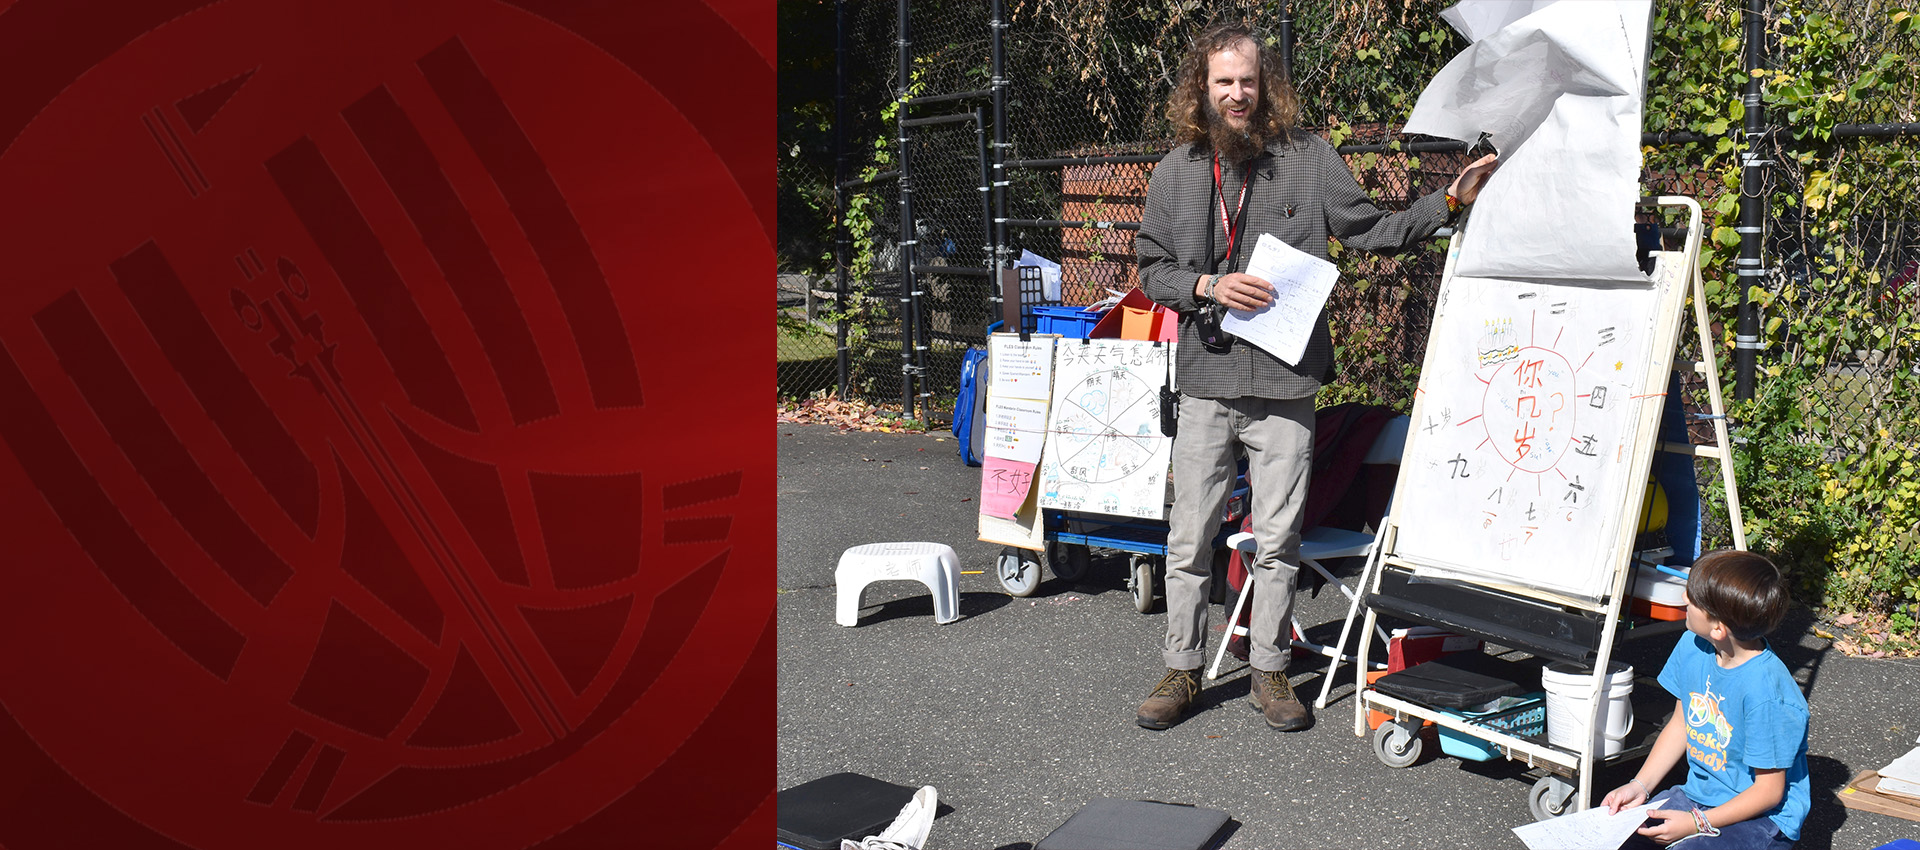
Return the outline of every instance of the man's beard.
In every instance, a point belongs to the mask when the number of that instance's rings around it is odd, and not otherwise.
[[[1258,111],[1250,111],[1246,128],[1232,126],[1214,102],[1208,101],[1206,108],[1208,123],[1208,139],[1222,159],[1232,163],[1247,162],[1265,150],[1266,139],[1254,121]]]

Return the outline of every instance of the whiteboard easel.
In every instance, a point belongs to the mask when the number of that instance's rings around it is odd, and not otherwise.
[[[1372,597],[1380,593],[1388,571],[1468,586],[1569,611],[1599,615],[1597,646],[1591,648],[1593,675],[1587,702],[1590,729],[1603,703],[1599,698],[1633,569],[1634,517],[1643,501],[1653,453],[1661,449],[1720,459],[1738,547],[1744,546],[1718,381],[1697,260],[1702,220],[1699,205],[1690,198],[1663,195],[1654,203],[1685,208],[1689,216],[1686,244],[1680,252],[1657,252],[1652,297],[1654,306],[1639,346],[1637,381],[1629,387],[1634,405],[1614,449],[1620,454],[1607,499],[1583,506],[1582,510],[1607,512],[1580,518],[1587,533],[1604,533],[1604,539],[1591,540],[1587,561],[1603,568],[1592,584],[1548,580],[1526,573],[1527,565],[1437,558],[1431,540],[1416,546],[1405,546],[1401,534],[1408,526],[1443,527],[1451,521],[1466,530],[1483,521],[1483,506],[1471,499],[1431,500],[1409,499],[1410,490],[1432,476],[1432,452],[1422,452],[1421,441],[1440,441],[1427,429],[1435,402],[1426,392],[1416,393],[1406,455],[1417,460],[1402,463],[1393,508],[1381,523],[1380,544],[1361,581]],[[1576,752],[1490,730],[1454,716],[1370,690],[1365,679],[1370,642],[1362,641],[1356,675],[1355,734],[1366,735],[1368,708],[1387,712],[1399,720],[1418,717],[1490,742],[1507,756],[1553,772],[1578,774],[1578,791],[1568,801],[1575,811],[1587,808],[1596,756],[1589,735]],[[1661,446],[1655,437],[1686,298],[1691,290],[1702,344],[1702,361],[1688,365],[1708,378],[1718,447]],[[1459,322],[1461,315],[1445,313],[1455,281],[1453,270],[1461,240],[1456,237],[1449,251],[1433,333],[1441,335],[1443,320]],[[1430,345],[1423,369],[1450,367],[1433,359],[1451,355]],[[1370,634],[1379,613],[1370,602],[1361,635]],[[1552,553],[1542,553],[1533,569],[1553,569]],[[1516,476],[1530,467],[1521,456],[1509,459]],[[1413,504],[1430,513],[1415,520],[1406,514]],[[1500,408],[1515,419],[1519,410]]]

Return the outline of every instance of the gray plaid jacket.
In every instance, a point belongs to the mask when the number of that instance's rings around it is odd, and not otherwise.
[[[1252,397],[1286,399],[1312,396],[1332,373],[1332,347],[1324,310],[1299,364],[1287,364],[1253,346],[1236,340],[1225,354],[1208,351],[1199,341],[1189,313],[1198,307],[1194,289],[1199,275],[1211,271],[1205,252],[1208,227],[1214,231],[1214,258],[1219,273],[1244,271],[1259,234],[1268,233],[1309,254],[1328,260],[1328,236],[1338,237],[1344,247],[1397,253],[1429,236],[1449,219],[1443,190],[1422,197],[1403,212],[1389,213],[1374,205],[1329,142],[1310,132],[1295,130],[1289,143],[1274,142],[1250,164],[1253,177],[1239,240],[1232,258],[1226,258],[1227,238],[1221,223],[1220,201],[1213,195],[1211,150],[1183,144],[1164,157],[1153,171],[1135,244],[1142,290],[1155,302],[1182,313],[1176,382],[1183,394],[1211,398]],[[1222,165],[1222,181],[1229,215],[1234,210],[1247,170]]]

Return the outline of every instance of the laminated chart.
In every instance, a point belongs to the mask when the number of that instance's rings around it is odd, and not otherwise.
[[[1160,433],[1159,391],[1166,383],[1170,345],[1133,339],[1063,340],[1055,349],[1053,401],[1049,413],[1047,444],[1040,461],[1040,507],[1158,520],[1164,518],[1172,439]]]

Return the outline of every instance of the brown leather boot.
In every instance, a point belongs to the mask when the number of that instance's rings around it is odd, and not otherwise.
[[[1284,671],[1262,671],[1255,668],[1252,672],[1252,702],[1262,713],[1269,727],[1283,731],[1295,731],[1307,728],[1311,723],[1311,717],[1306,706],[1297,698]]]
[[[1192,705],[1200,690],[1198,670],[1168,669],[1151,694],[1139,707],[1136,720],[1138,725],[1147,729],[1164,730],[1178,722]]]

